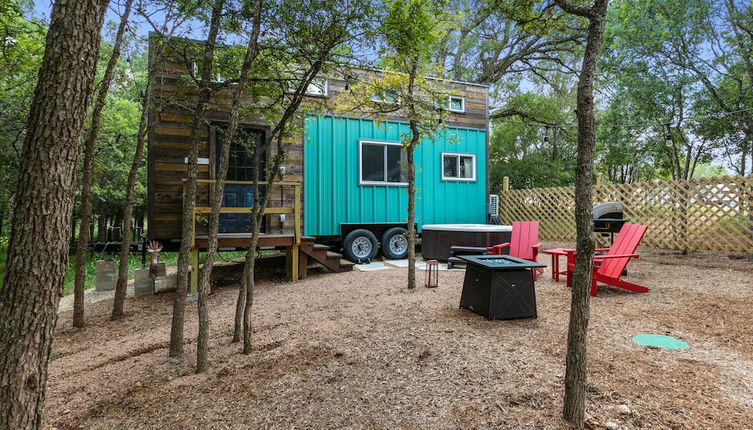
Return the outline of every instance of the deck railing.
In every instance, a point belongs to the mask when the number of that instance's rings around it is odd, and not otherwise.
[[[301,212],[301,183],[293,182],[278,181],[271,184],[272,186],[293,187],[293,202],[292,207],[266,207],[263,214],[289,214],[293,216],[293,229],[294,241],[296,245],[300,245],[302,233]],[[251,214],[254,208],[252,207],[220,207],[220,214]],[[194,213],[200,215],[206,215],[212,213],[212,208],[208,206],[195,206]],[[253,181],[244,181],[226,180],[225,185],[253,185]],[[216,183],[216,180],[206,179],[197,179],[197,185],[201,184],[212,185]],[[258,181],[259,186],[270,186],[269,181]],[[185,195],[187,179],[183,178],[183,197]],[[195,216],[193,229],[195,242],[196,233]]]
[[[301,207],[301,183],[280,181],[272,183],[272,186],[293,187],[293,198],[292,207],[268,207],[264,210],[264,214],[292,214],[294,223],[293,234],[293,243],[289,250],[289,270],[292,280],[298,281],[298,254],[302,236]],[[191,295],[197,294],[198,281],[199,253],[196,244],[196,215],[202,215],[211,214],[212,208],[208,206],[196,206],[194,209],[191,260]],[[251,214],[253,210],[253,207],[220,207],[220,214]],[[242,181],[226,180],[225,185],[253,185],[253,181]],[[215,184],[217,180],[203,179],[197,179],[197,185],[204,184],[208,186]],[[187,179],[183,178],[183,196],[185,197]],[[262,186],[270,186],[269,181],[259,181],[258,184]],[[213,192],[210,187],[209,196]]]

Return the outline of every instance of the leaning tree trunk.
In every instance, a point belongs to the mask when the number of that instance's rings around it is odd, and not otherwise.
[[[576,238],[576,258],[573,276],[571,308],[568,332],[563,416],[567,421],[580,428],[584,426],[587,370],[587,360],[586,341],[590,312],[589,305],[591,281],[593,265],[594,242],[592,214],[592,194],[595,124],[593,93],[593,85],[597,62],[603,39],[604,23],[608,0],[595,0],[593,7],[589,9],[572,5],[565,1],[559,0],[555,2],[568,12],[587,17],[589,22],[587,43],[577,90],[578,149],[576,171],[575,206]]]
[[[89,234],[92,216],[91,192],[94,151],[94,145],[101,125],[101,113],[104,107],[115,67],[120,56],[123,37],[127,27],[133,0],[127,0],[116,35],[111,56],[106,67],[94,105],[90,129],[83,148],[84,156],[81,197],[81,216],[76,254],[75,271],[73,322],[73,327],[81,327],[85,326],[84,303],[86,256],[88,250]]]
[[[243,354],[249,355],[252,351],[252,323],[251,319],[255,285],[255,273],[256,253],[255,251],[260,233],[261,221],[254,221],[252,228],[252,236],[246,258],[244,273],[245,277],[242,281],[245,294],[243,308]]]
[[[272,187],[281,164],[285,157],[285,145],[283,137],[288,123],[298,110],[305,96],[306,90],[316,75],[320,72],[326,58],[334,47],[334,45],[323,46],[318,60],[311,64],[309,69],[302,73],[304,77],[292,95],[292,101],[285,109],[280,119],[268,134],[262,147],[255,149],[252,165],[253,195],[259,196],[259,152],[267,149],[276,137],[277,141],[277,153],[271,167],[267,169],[269,180],[267,184],[268,190]],[[251,354],[251,311],[253,299],[256,247],[265,210],[269,200],[270,193],[265,193],[262,203],[256,203],[252,212],[252,235],[246,256],[242,281],[236,305],[235,325],[234,329],[233,342],[239,341],[242,333],[244,340],[244,354]]]
[[[57,318],[57,306],[62,293],[64,277],[68,267],[68,247],[76,165],[80,149],[81,134],[95,75],[103,18],[108,2],[101,0],[57,1],[53,6],[45,51],[29,116],[14,201],[4,286],[0,293],[0,408],[0,429],[36,429],[41,427],[47,375],[47,366],[52,347],[52,337]]]
[[[219,170],[213,192],[208,234],[208,246],[198,291],[198,307],[199,329],[197,340],[197,373],[203,373],[208,367],[208,357],[209,323],[208,312],[206,304],[206,296],[209,289],[209,282],[218,246],[219,221],[221,204],[223,199],[225,179],[227,173],[230,148],[235,138],[239,120],[242,97],[250,78],[250,69],[258,53],[258,39],[261,27],[262,0],[257,0],[255,6],[255,13],[253,27],[242,66],[238,83],[234,88],[234,93],[230,111],[230,120],[222,142]]]
[[[142,102],[142,109],[137,137],[137,141],[135,150],[127,181],[126,197],[122,223],[122,239],[119,259],[118,276],[115,292],[111,320],[116,320],[123,316],[123,308],[127,290],[128,272],[128,262],[130,254],[131,239],[132,233],[132,219],[135,183],[140,166],[143,154],[148,126],[148,113],[152,91],[151,86],[152,72],[150,71],[147,81],[147,87]]]
[[[255,279],[256,248],[260,234],[261,226],[266,208],[268,204],[270,192],[266,192],[260,202],[256,203],[252,212],[252,235],[250,240],[244,268],[244,278],[242,281],[242,288],[245,293],[243,308],[243,354],[249,355],[252,351],[252,326],[251,322],[254,290],[255,286]],[[254,156],[252,174],[254,179],[253,190],[254,196],[259,196],[258,168],[260,156],[259,150],[257,149]],[[271,189],[280,166],[284,155],[279,152],[275,158],[272,169],[270,169],[271,176],[268,182],[267,190]],[[278,151],[282,148],[279,143],[278,145]],[[282,140],[279,138],[278,143]]]
[[[216,0],[213,6],[209,30],[205,44],[201,74],[200,92],[191,128],[191,147],[189,151],[187,178],[183,200],[181,238],[176,290],[173,309],[169,356],[177,356],[183,353],[184,323],[190,253],[193,245],[194,225],[194,212],[196,204],[198,149],[200,141],[200,128],[205,124],[204,115],[212,94],[210,83],[212,76],[212,64],[225,0]]]

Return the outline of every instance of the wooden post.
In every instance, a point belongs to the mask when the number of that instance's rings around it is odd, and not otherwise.
[[[288,279],[292,282],[297,282],[299,278],[299,245],[293,245],[286,250],[286,270]]]
[[[601,173],[597,173],[596,176],[596,185],[604,185],[604,175]]]
[[[510,217],[503,215],[503,209],[506,210],[509,208],[509,189],[510,191],[509,176],[504,176],[503,178],[501,196],[500,194],[500,199],[499,218],[504,222],[511,222]]]
[[[301,192],[300,185],[295,185],[294,188],[294,236],[294,240],[296,245],[300,245],[301,241]]]
[[[291,247],[292,269],[292,281],[296,283],[299,279],[299,245],[294,245]]]
[[[299,258],[298,267],[299,279],[306,279],[307,275],[308,257],[308,255],[304,252],[300,252],[300,248],[299,251]]]
[[[198,293],[198,283],[199,261],[199,249],[194,246],[191,251],[190,259],[191,261],[191,286],[190,290],[192,296],[196,296]]]

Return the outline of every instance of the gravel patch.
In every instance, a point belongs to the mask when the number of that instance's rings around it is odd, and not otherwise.
[[[256,289],[254,305],[254,352],[246,357],[231,340],[237,287],[217,288],[208,300],[211,318],[210,371],[195,376],[196,303],[188,302],[185,356],[176,360],[167,357],[173,293],[127,300],[124,320],[109,322],[110,300],[94,303],[87,308],[87,329],[72,329],[70,312],[61,313],[48,380],[45,422],[60,429],[158,429],[279,429],[306,428],[462,429],[481,428],[558,429],[566,427],[560,416],[563,387],[565,345],[569,311],[569,289],[551,280],[549,269],[536,284],[539,319],[490,321],[458,307],[464,271],[441,272],[439,289],[423,289],[423,271],[417,273],[418,288],[412,292],[404,288],[407,269],[395,267],[389,270],[335,274],[311,271],[308,279],[295,284],[284,282],[281,271],[269,269]],[[750,321],[753,264],[721,254],[680,256],[641,249],[642,258],[630,264],[629,279],[652,289],[641,295],[603,287],[592,303],[589,339],[588,427],[604,428],[608,422],[623,428],[743,428],[753,421],[753,350]],[[633,344],[630,337],[642,333],[667,334],[688,342],[687,350],[661,350]],[[539,259],[548,264],[548,255]]]

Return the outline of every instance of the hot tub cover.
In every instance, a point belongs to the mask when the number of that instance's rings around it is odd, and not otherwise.
[[[512,226],[508,225],[478,224],[431,224],[422,226],[422,231],[445,231],[468,232],[512,232]]]

